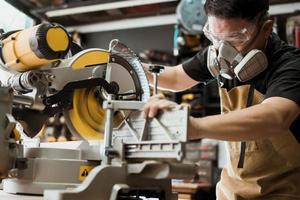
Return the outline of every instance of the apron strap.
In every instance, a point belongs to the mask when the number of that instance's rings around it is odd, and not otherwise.
[[[244,163],[246,148],[246,142],[244,141],[241,142],[241,147],[239,160],[237,168],[242,168],[244,167]],[[251,83],[248,94],[247,102],[246,106],[247,108],[251,106],[253,102],[254,92],[255,88],[253,83],[252,85]]]

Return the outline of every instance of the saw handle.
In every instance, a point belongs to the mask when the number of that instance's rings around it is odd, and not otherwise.
[[[153,86],[154,90],[153,91],[153,95],[156,95],[157,94],[158,80],[158,76],[162,71],[163,73],[163,71],[165,67],[161,65],[150,65],[149,68],[149,72],[151,72],[153,76]]]

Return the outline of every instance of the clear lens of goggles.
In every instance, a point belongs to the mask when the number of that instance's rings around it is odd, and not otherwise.
[[[235,32],[229,33],[223,34],[225,33],[213,33],[210,31],[208,23],[205,24],[203,31],[205,35],[213,44],[218,46],[222,40],[230,43],[232,46],[236,46],[241,45],[245,43],[250,40],[252,31],[251,31],[252,29],[243,28],[242,30]]]

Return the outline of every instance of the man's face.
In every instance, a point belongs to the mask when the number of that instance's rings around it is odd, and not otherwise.
[[[205,35],[211,40],[215,48],[218,49],[221,41],[227,41],[240,52],[247,52],[253,49],[259,49],[263,50],[265,45],[266,41],[265,33],[263,33],[261,28],[262,26],[252,22],[243,19],[237,18],[223,19],[225,18],[218,18],[213,16],[209,16],[207,24],[204,30]]]

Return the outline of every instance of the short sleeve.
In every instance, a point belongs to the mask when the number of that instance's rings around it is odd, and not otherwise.
[[[193,79],[197,81],[204,82],[208,80],[213,78],[208,69],[207,68],[207,48],[200,52],[199,52],[193,57],[186,61],[182,64],[184,70],[187,74],[189,76]]]
[[[299,105],[300,107],[300,57],[294,57],[296,58],[292,60],[284,63],[271,77],[267,85],[267,89],[266,93],[265,98],[276,97],[281,97],[289,99],[293,101]]]

